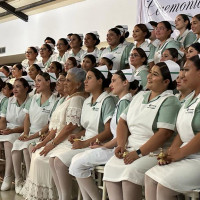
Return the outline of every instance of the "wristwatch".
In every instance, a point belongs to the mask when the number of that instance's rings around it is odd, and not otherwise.
[[[136,152],[140,158],[143,156],[140,149],[136,150]]]
[[[54,141],[55,140],[52,140],[52,144],[55,148],[56,145]]]

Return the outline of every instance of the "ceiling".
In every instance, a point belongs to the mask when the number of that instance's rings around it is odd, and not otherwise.
[[[25,21],[29,20],[28,19],[28,16],[43,12],[54,9],[72,4],[83,1],[85,0],[0,0],[0,23],[1,23],[15,19],[18,17]]]

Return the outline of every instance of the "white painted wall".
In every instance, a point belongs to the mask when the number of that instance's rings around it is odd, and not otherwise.
[[[50,36],[57,40],[61,37],[66,37],[68,33],[72,32],[75,33],[85,33],[96,30],[99,32],[101,41],[106,41],[106,36],[107,30],[118,24],[127,24],[129,27],[129,31],[132,33],[133,26],[136,24],[136,20],[137,0],[87,0],[82,2],[74,4],[64,7],[38,14],[29,16],[29,21],[25,22],[19,19],[18,19],[0,24],[0,47],[6,47],[6,53],[0,55],[1,57],[4,56],[19,54],[24,53],[27,47],[32,45],[37,46],[41,46],[46,36]]]

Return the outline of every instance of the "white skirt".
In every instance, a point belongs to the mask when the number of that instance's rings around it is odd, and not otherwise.
[[[19,137],[21,134],[22,133],[11,133],[13,134],[5,135],[0,135],[0,142],[9,142],[13,144]]]
[[[13,146],[12,151],[17,150],[19,151],[24,149],[28,148],[31,143],[37,144],[35,143],[39,142],[39,138],[37,138],[30,140],[26,141],[22,141],[17,139],[13,144]]]
[[[178,192],[185,192],[200,188],[200,159],[185,159],[180,161],[174,162],[168,165],[162,166],[157,165],[145,173],[149,176],[149,177],[155,180],[155,181],[168,188]]]
[[[91,172],[92,172],[95,166],[101,165],[105,165],[108,160],[114,155],[114,149],[101,148],[97,148],[95,149],[91,149],[84,152],[80,153],[73,157],[71,164],[69,168],[69,173],[74,176],[78,178],[86,178],[90,176],[91,176]]]
[[[157,158],[153,157],[149,157],[148,155],[140,158],[131,163],[132,164],[125,165],[123,159],[119,159],[115,156],[114,156],[109,160],[105,166],[104,171],[104,176],[103,181],[120,182],[125,180],[140,185],[144,186],[144,178],[145,172],[156,165],[157,165]]]

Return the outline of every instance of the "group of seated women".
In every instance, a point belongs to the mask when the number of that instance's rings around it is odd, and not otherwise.
[[[127,26],[119,25],[109,30],[107,34],[108,47],[101,51],[96,47],[100,42],[98,32],[91,32],[86,34],[84,40],[86,50],[82,49],[83,36],[79,34],[69,34],[70,42],[64,38],[60,38],[56,45],[58,53],[54,52],[55,41],[48,37],[39,50],[41,59],[37,59],[38,51],[36,47],[29,47],[26,52],[26,60],[13,66],[10,78],[8,66],[2,66],[0,76],[0,140],[1,148],[4,149],[6,162],[4,179],[1,188],[2,192],[11,189],[12,181],[15,181],[15,192],[28,200],[70,200],[74,198],[73,194],[74,188],[72,182],[75,176],[84,200],[101,200],[101,195],[97,185],[92,175],[95,167],[101,165],[105,166],[103,180],[105,181],[109,200],[143,200],[142,189],[145,188],[145,200],[175,200],[180,194],[200,188],[200,127],[199,123],[200,111],[200,14],[193,17],[191,21],[187,15],[181,14],[176,17],[175,24],[180,33],[176,39],[171,38],[172,30],[171,25],[168,21],[156,22],[135,25],[133,32],[134,43],[127,42],[125,38],[129,35]],[[26,176],[22,176],[21,162],[24,162],[26,169]]]

